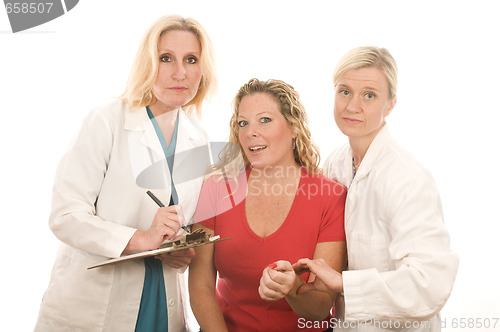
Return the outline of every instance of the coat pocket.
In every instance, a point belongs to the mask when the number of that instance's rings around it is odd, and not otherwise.
[[[364,234],[353,231],[347,232],[348,262],[348,270],[354,270],[375,268],[380,272],[389,271],[389,263],[388,242],[384,236]]]

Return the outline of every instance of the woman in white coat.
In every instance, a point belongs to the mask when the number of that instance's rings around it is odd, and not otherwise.
[[[48,288],[43,298],[35,331],[190,331],[187,319],[189,308],[184,271],[194,254],[193,249],[161,256],[157,259],[135,260],[90,270],[86,268],[109,258],[115,258],[131,252],[155,249],[165,240],[170,239],[181,233],[180,228],[191,220],[196,206],[204,172],[210,164],[206,134],[192,115],[193,111],[199,113],[203,101],[214,89],[215,83],[212,45],[203,27],[195,20],[178,16],[165,16],[156,21],[145,34],[138,50],[125,91],[121,98],[91,112],[84,122],[80,132],[59,165],[53,191],[53,203],[49,224],[55,235],[63,242],[57,256]],[[150,189],[167,207],[159,208],[147,194]]]
[[[314,283],[303,286],[300,292],[316,289],[343,294],[335,309],[338,320],[331,323],[333,327],[353,331],[384,331],[402,327],[406,331],[440,331],[439,312],[446,302],[452,289],[458,266],[458,257],[450,250],[448,233],[444,224],[440,199],[437,188],[429,172],[391,138],[385,119],[393,109],[396,103],[397,69],[394,59],[386,49],[373,47],[360,47],[350,51],[341,59],[334,76],[335,94],[334,116],[337,126],[349,138],[349,144],[333,152],[325,162],[326,175],[348,187],[345,214],[345,225],[348,255],[348,269],[341,274],[330,268],[321,260],[302,259],[294,265],[297,272],[310,271],[318,275]]]

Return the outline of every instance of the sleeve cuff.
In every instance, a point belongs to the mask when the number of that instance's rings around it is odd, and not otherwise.
[[[368,270],[350,271],[343,271],[342,275],[343,281],[345,308],[344,307],[346,321],[350,321],[362,319],[369,317],[370,314],[367,309],[366,302],[371,300],[365,293],[363,285],[370,280],[376,280],[377,269],[369,269]]]

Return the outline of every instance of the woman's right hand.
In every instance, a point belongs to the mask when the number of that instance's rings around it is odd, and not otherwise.
[[[145,231],[139,230],[136,231],[125,248],[124,252],[143,251],[157,249],[165,240],[172,239],[178,232],[181,227],[184,223],[184,218],[181,207],[178,204],[166,207],[162,207],[158,209],[156,214],[149,229]]]

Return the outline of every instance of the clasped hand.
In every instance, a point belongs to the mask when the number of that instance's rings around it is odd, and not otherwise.
[[[277,301],[287,296],[296,294],[297,290],[304,282],[295,272],[292,265],[288,261],[280,260],[266,267],[260,280],[259,293],[262,299],[269,301]]]
[[[269,301],[276,301],[288,296],[293,296],[314,290],[329,293],[339,293],[343,291],[342,275],[337,271],[330,267],[323,258],[313,260],[304,258],[292,265],[287,261],[279,261],[270,265],[264,269],[260,282],[259,293],[262,299]],[[307,272],[315,274],[309,277],[309,281],[305,283],[300,275]]]

